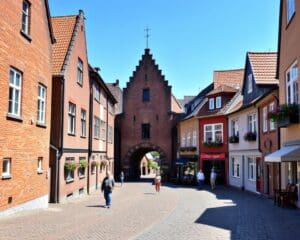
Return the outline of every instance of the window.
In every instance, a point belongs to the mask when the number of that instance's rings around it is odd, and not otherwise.
[[[9,158],[5,158],[4,160],[3,158],[2,173],[2,178],[9,178],[11,175],[11,159]]]
[[[86,110],[82,109],[81,110],[81,137],[86,137]]]
[[[271,130],[275,130],[275,123],[273,121],[269,120],[270,131]],[[273,112],[275,110],[274,106],[275,106],[274,102],[270,104],[269,107],[269,112]]]
[[[76,105],[72,103],[69,102],[68,120],[68,133],[74,135],[75,135],[75,130],[76,114]]]
[[[81,59],[78,58],[77,71],[77,83],[82,86],[83,84],[83,61],[82,63]]]
[[[106,139],[106,122],[102,120],[100,120],[101,133],[100,134],[101,139],[105,141]]]
[[[182,137],[182,141],[181,146],[184,147],[186,146],[185,135],[183,133]]]
[[[248,131],[254,133],[256,133],[256,115],[255,113],[253,114],[248,115]]]
[[[86,161],[86,157],[79,157],[79,163],[78,174],[79,178],[83,178],[85,175]]]
[[[186,143],[187,147],[191,146],[191,135],[189,131],[187,134],[187,145]]]
[[[150,90],[148,89],[143,89],[143,101],[145,102],[150,101]]]
[[[27,35],[29,35],[30,16],[30,5],[28,1],[23,1],[22,12],[22,32],[26,34]]]
[[[11,68],[10,70],[10,74],[9,93],[9,113],[18,116],[20,116],[21,100],[21,92],[22,76],[20,72],[16,70]]]
[[[209,108],[210,110],[214,109],[214,98],[210,98],[209,101]]]
[[[252,93],[253,87],[253,83],[252,74],[249,74],[248,77],[248,93]]]
[[[94,116],[94,138],[95,138],[99,139],[100,137],[100,119],[98,117]]]
[[[37,165],[37,169],[38,173],[41,173],[43,170],[42,164],[43,160],[42,156],[41,158],[40,156],[38,159]]]
[[[232,164],[232,176],[234,177],[238,177],[239,179],[240,175],[240,163],[239,159],[237,159],[233,157],[231,158]]]
[[[238,136],[239,135],[238,126],[238,121],[236,120],[231,120],[231,136]]]
[[[70,182],[74,180],[74,171],[75,167],[69,167],[71,168],[66,167],[66,166],[71,165],[69,166],[73,165],[75,166],[75,158],[73,157],[66,157],[65,166],[65,175],[66,182]]]
[[[193,131],[193,141],[192,146],[196,147],[197,145],[197,139],[196,141],[197,137],[197,132],[195,131]]]
[[[45,123],[45,110],[46,94],[46,89],[43,85],[39,84],[38,89],[38,104],[37,121],[40,123]]]
[[[295,0],[287,0],[286,4],[288,5],[286,6],[287,12],[287,22],[288,24],[294,14],[295,12]]]
[[[204,142],[209,143],[215,142],[220,143],[224,142],[223,141],[223,124],[210,124],[208,125],[204,125]]]
[[[108,126],[108,141],[109,143],[113,143],[113,128],[110,126]]]
[[[100,88],[98,84],[96,82],[94,89],[94,95],[95,101],[96,99],[99,103],[100,101]]]
[[[220,97],[216,97],[216,108],[221,108],[221,97],[219,96]]]
[[[268,128],[267,123],[268,125],[268,121],[267,116],[268,111],[267,107],[264,107],[263,110],[263,132],[267,132]]]
[[[252,157],[248,157],[248,180],[255,181],[256,179],[256,165],[254,159]]]
[[[142,139],[150,139],[150,124],[142,124]]]
[[[297,81],[298,75],[298,71],[297,62],[296,62],[287,70],[286,75],[286,100],[287,104],[298,103],[298,85]]]

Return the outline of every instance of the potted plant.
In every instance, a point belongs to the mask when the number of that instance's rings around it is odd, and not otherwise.
[[[187,150],[190,151],[196,151],[198,149],[194,146],[190,146],[192,147],[188,147]]]
[[[85,168],[87,165],[87,161],[85,159],[81,159],[80,161],[79,159],[79,168]]]
[[[285,104],[283,105],[282,105],[273,111],[268,113],[268,117],[272,122],[276,122],[279,128],[280,127],[285,127],[293,123],[298,123],[299,121],[299,108],[297,104]]]
[[[66,161],[64,166],[67,171],[71,171],[75,169],[76,167],[76,165],[74,161]]]
[[[208,147],[219,147],[223,145],[223,142],[219,141],[213,141],[215,142],[211,141],[209,142],[205,142],[204,141],[203,146]]]
[[[239,136],[237,135],[233,135],[229,137],[229,143],[238,143],[239,141]]]
[[[256,132],[247,132],[244,136],[244,140],[247,141],[256,141]]]

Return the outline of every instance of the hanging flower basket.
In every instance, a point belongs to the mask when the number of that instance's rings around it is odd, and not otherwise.
[[[254,132],[247,132],[244,136],[244,140],[247,141],[256,141],[256,133]]]
[[[91,163],[91,166],[94,167],[99,167],[100,163],[97,161],[93,160]]]
[[[205,142],[204,141],[203,146],[208,147],[219,147],[223,145],[223,142],[217,141],[215,142]]]
[[[229,143],[239,143],[239,136],[235,135],[231,136],[229,138]]]
[[[64,166],[66,170],[71,171],[75,169],[76,167],[76,165],[74,161],[66,161]]]
[[[297,104],[285,104],[283,105],[282,105],[275,110],[271,112],[268,113],[268,118],[273,122],[277,123],[277,126],[280,127],[285,127],[289,125],[289,124],[298,123],[299,123],[299,108]]]

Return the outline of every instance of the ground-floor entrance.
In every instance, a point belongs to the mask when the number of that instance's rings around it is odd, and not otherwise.
[[[203,172],[205,176],[205,183],[209,184],[210,178],[210,174],[213,167],[215,168],[215,171],[217,175],[216,182],[216,184],[226,184],[226,177],[225,164],[225,160],[203,160]]]

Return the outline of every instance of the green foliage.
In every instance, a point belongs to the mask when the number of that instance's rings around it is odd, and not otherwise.
[[[75,169],[76,167],[76,165],[74,161],[66,161],[64,167],[65,165],[65,169],[69,171],[71,171]]]
[[[79,159],[79,168],[85,168],[87,165],[87,161],[85,159],[81,159],[80,161]]]
[[[148,166],[150,169],[154,169],[155,170],[159,169],[158,164],[156,161],[150,160],[148,162]]]

